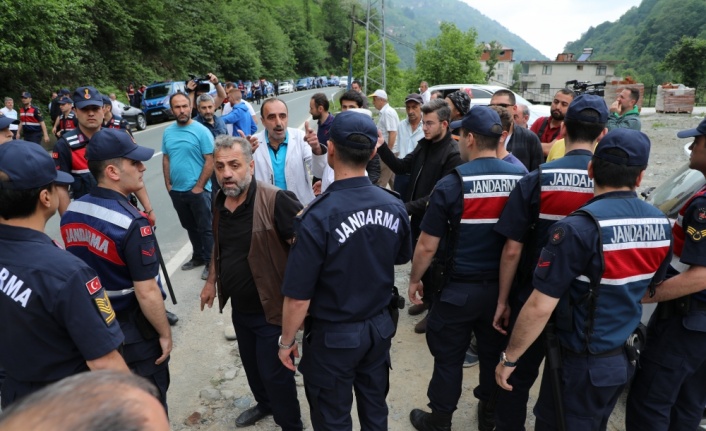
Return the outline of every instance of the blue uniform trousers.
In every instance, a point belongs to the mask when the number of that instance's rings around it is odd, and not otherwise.
[[[43,138],[43,134],[42,130],[34,131],[29,131],[25,129],[23,129],[23,139],[26,141],[33,142],[41,145]]]
[[[542,333],[520,358],[515,369],[507,382],[514,388],[511,392],[500,389],[499,397],[495,409],[496,431],[525,431],[527,406],[530,390],[538,377],[541,364],[545,356],[546,348],[544,334]],[[511,321],[510,334],[524,303],[516,298],[511,305]],[[507,339],[503,346],[507,347]]]
[[[135,374],[145,378],[154,384],[160,392],[159,399],[168,414],[167,393],[170,383],[170,377],[168,365],[170,357],[158,366],[154,363],[162,354],[162,350],[157,333],[149,324],[145,324],[146,318],[137,318],[140,314],[134,309],[130,311],[117,312],[119,324],[126,338],[121,353],[129,369]],[[142,323],[137,323],[139,319]],[[139,326],[143,328],[141,332]],[[146,333],[151,330],[151,334]]]
[[[608,420],[622,391],[634,372],[634,367],[628,362],[625,352],[620,353],[607,357],[563,355],[561,373],[561,388],[565,417],[566,429],[573,431],[597,431],[606,429]],[[559,429],[556,425],[553,395],[550,374],[545,367],[540,388],[540,393],[534,411],[536,418],[535,431],[550,431]]]
[[[336,323],[313,319],[303,342],[303,354],[299,369],[304,376],[305,390],[310,407],[313,430],[352,430],[351,411],[354,391],[361,430],[371,430],[384,431],[388,429],[388,410],[386,398],[389,389],[390,349],[394,325],[387,309],[383,309],[381,313],[367,320],[356,322]]]
[[[272,411],[274,420],[284,431],[297,430],[303,429],[299,404],[294,376],[294,372],[283,366],[278,357],[278,338],[282,331],[280,326],[271,324],[266,321],[264,313],[239,313],[233,310],[232,319],[236,334],[241,359],[250,388],[258,405],[266,410]]]
[[[686,317],[676,316],[665,319],[658,319],[655,313],[648,327],[647,343],[640,359],[640,364],[628,398],[626,414],[626,430],[648,431],[653,430],[668,431],[685,430],[692,431],[698,428],[706,402],[706,311],[692,311]]]
[[[212,231],[211,193],[205,190],[199,194],[195,194],[190,191],[183,192],[179,192],[172,190],[169,193],[181,224],[183,228],[187,230],[188,236],[193,248],[193,253],[192,258],[206,263],[210,262],[211,255],[214,242]]]
[[[428,318],[426,336],[428,346],[434,358],[434,370],[428,389],[429,407],[435,412],[452,414],[455,410],[462,391],[463,363],[471,340],[471,336],[474,332],[477,339],[480,373],[478,386],[473,391],[477,399],[488,401],[497,386],[495,380],[494,372],[505,337],[492,327],[492,321],[498,298],[498,281],[472,283],[450,282],[433,301]]]

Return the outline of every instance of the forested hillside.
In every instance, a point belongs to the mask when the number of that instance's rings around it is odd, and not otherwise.
[[[670,50],[679,43],[683,35],[706,40],[706,0],[643,0],[639,7],[632,8],[615,23],[606,22],[590,29],[578,40],[567,44],[566,51],[580,54],[584,47],[594,47],[594,59],[609,59],[626,61],[618,70],[618,74],[635,76],[639,81],[649,85],[660,83],[680,78],[675,71],[663,70],[660,66]]]
[[[0,0],[2,15],[0,22],[0,95],[15,94],[25,89],[45,99],[52,89],[90,84],[101,85],[126,85],[130,82],[146,83],[163,79],[186,79],[189,74],[203,75],[211,70],[229,79],[266,77],[272,80],[308,75],[340,74],[350,27],[349,10],[354,0],[218,0],[206,1],[152,0]]]

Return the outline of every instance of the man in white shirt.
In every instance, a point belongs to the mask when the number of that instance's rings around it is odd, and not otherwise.
[[[426,81],[422,81],[420,84],[419,90],[424,104],[429,102],[431,98],[431,93],[430,93],[428,84]]]
[[[5,106],[0,109],[0,113],[5,116],[14,120],[18,119],[17,111],[14,110],[14,100],[10,97],[5,97],[4,102]],[[14,123],[9,125],[9,129],[13,135],[13,139],[17,138],[18,123]]]
[[[379,89],[369,96],[373,98],[373,104],[380,114],[377,125],[378,130],[381,132],[384,139],[391,151],[398,157],[399,151],[397,143],[397,135],[400,121],[397,112],[389,105],[386,90]],[[388,166],[381,162],[381,174],[377,184],[383,188],[389,185],[390,189],[394,189],[394,173],[390,170]]]
[[[305,139],[305,133],[298,129],[288,127],[288,110],[285,102],[280,99],[270,98],[263,102],[261,108],[261,118],[265,130],[254,135],[251,142],[256,141],[260,149],[253,153],[253,157],[255,164],[255,180],[274,185],[284,190],[291,190],[304,206],[314,199],[310,172],[321,172],[327,162],[326,147],[319,144],[317,140],[309,144]]]
[[[422,126],[422,117],[421,106],[423,105],[422,96],[416,93],[412,93],[407,96],[405,100],[405,106],[407,117],[399,123],[398,138],[399,158],[403,158],[414,150],[419,140],[424,138],[424,132]],[[406,196],[406,191],[409,180],[409,174],[399,174],[395,176],[394,186],[394,190],[402,196]]]

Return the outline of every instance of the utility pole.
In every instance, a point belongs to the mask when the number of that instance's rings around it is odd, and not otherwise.
[[[355,38],[354,40],[355,32],[355,24],[356,20],[355,9],[355,3],[352,8],[351,17],[351,27],[349,43],[349,63],[348,78],[347,91],[351,89],[353,77],[353,66],[352,68],[353,55],[355,47]]]
[[[367,6],[366,23],[366,42],[364,80],[363,84],[365,93],[368,94],[368,80],[372,86],[379,88],[386,89],[386,50],[385,19],[384,21],[385,9],[384,0],[368,0]],[[371,43],[370,38],[371,32],[379,38]],[[379,13],[379,24],[375,21]],[[380,48],[380,54],[373,52]],[[380,8],[378,13],[378,4]]]

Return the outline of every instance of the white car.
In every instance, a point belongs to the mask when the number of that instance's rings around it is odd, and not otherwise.
[[[341,76],[339,82],[339,87],[343,88],[347,88],[348,86],[348,76]]]
[[[498,90],[507,88],[493,85],[477,84],[446,84],[433,86],[429,88],[429,92],[437,91],[441,91],[445,97],[449,94],[464,88],[470,88],[472,92],[471,101],[471,105],[489,105],[493,94]],[[529,128],[538,118],[550,115],[550,107],[546,105],[537,105],[533,104],[514,92],[517,103],[527,105],[530,112],[530,116],[527,127]]]
[[[278,89],[280,94],[293,93],[294,91],[294,87],[291,81],[287,80],[279,82],[279,89]]]

